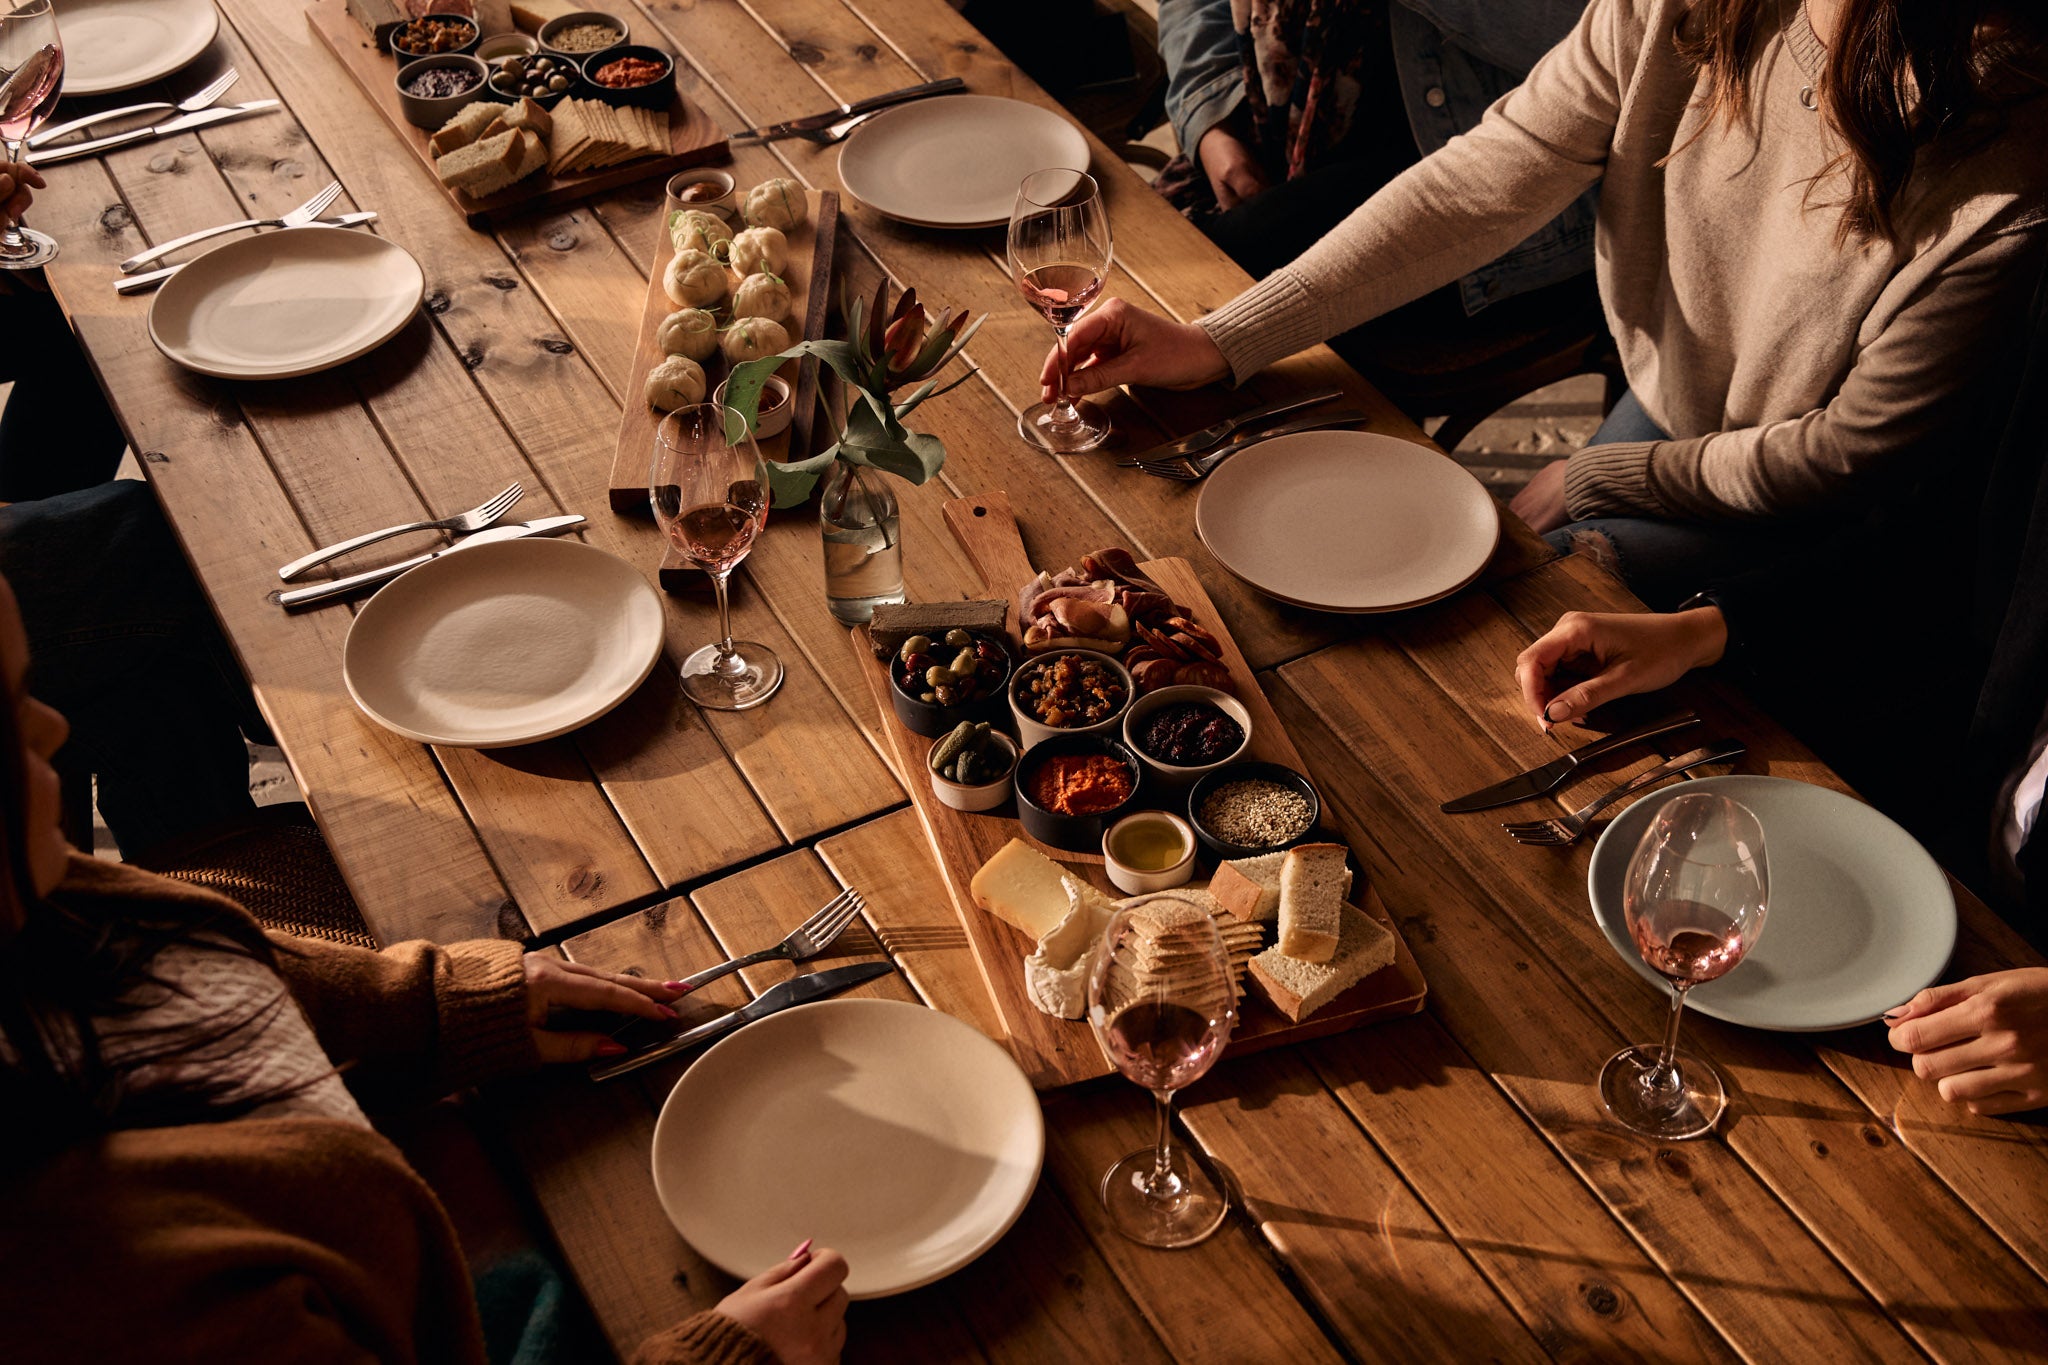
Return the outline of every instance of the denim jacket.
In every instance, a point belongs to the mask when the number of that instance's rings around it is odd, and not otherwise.
[[[1486,109],[1518,84],[1537,60],[1573,28],[1586,0],[1398,0],[1392,7],[1392,38],[1402,97],[1418,150],[1426,156],[1477,124]],[[1192,157],[1202,135],[1237,109],[1244,96],[1243,60],[1229,0],[1160,0],[1158,41],[1168,74],[1166,109],[1182,150]],[[1592,268],[1596,185],[1555,219],[1499,259],[1457,281],[1461,300],[1468,316],[1498,300],[1561,282]]]

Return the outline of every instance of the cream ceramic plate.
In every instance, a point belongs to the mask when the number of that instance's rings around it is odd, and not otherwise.
[[[956,228],[1007,225],[1021,180],[1037,170],[1062,167],[1085,171],[1089,153],[1084,135],[1064,118],[1036,105],[990,96],[954,95],[914,102],[883,112],[858,128],[842,147],[838,171],[848,193],[885,215],[921,226]]]
[[[662,654],[664,615],[660,599],[643,574],[622,560],[579,542],[531,538],[482,545],[443,556],[392,581],[365,604],[350,629],[344,649],[343,677],[351,697],[371,718],[402,735],[427,743],[483,748],[534,742],[566,733],[610,711],[646,678]]]
[[[1327,431],[1299,433],[1262,442],[1229,459],[1204,481],[1196,510],[1196,531],[1220,563],[1251,586],[1288,603],[1331,612],[1370,613],[1415,606],[1447,596],[1472,581],[1491,557],[1499,536],[1499,517],[1492,499],[1478,481],[1449,458],[1415,443],[1373,433]]]
[[[155,296],[148,315],[151,340],[169,359],[199,373],[225,378],[286,378],[318,372],[361,356],[406,328],[424,296],[424,271],[409,253],[385,239],[357,230],[310,227],[269,232],[229,243],[198,257],[163,284]]]
[[[744,1028],[707,1052],[677,1082],[660,1114],[652,1149],[654,1182],[664,1208],[680,1234],[700,1253],[736,1278],[750,1278],[784,1259],[806,1237],[844,1253],[850,1266],[847,1290],[855,1300],[901,1293],[937,1280],[976,1259],[1009,1229],[1030,1199],[1042,1163],[1045,1134],[1036,1095],[1007,1052],[972,1028],[936,1010],[908,1003],[854,999],[791,1008]]]
[[[211,44],[217,31],[218,15],[212,0],[57,0],[56,9],[65,60],[64,96],[98,94],[129,89],[169,75],[198,57]]]

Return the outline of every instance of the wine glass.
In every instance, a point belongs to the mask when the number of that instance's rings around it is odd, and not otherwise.
[[[1212,918],[1188,905],[1155,903],[1119,911],[1110,921],[1089,982],[1089,1019],[1107,1055],[1126,1077],[1152,1091],[1157,1101],[1156,1143],[1120,1160],[1104,1175],[1099,1194],[1115,1228],[1132,1240],[1155,1247],[1184,1247],[1203,1240],[1220,1225],[1228,1209],[1228,1195],[1169,1141],[1173,1093],[1204,1075],[1225,1047],[1237,1017],[1227,954]]]
[[[7,160],[18,163],[27,160],[26,139],[45,123],[58,102],[63,82],[64,58],[52,0],[24,0],[0,14],[0,141],[4,141]],[[60,247],[49,235],[22,227],[18,222],[8,224],[0,234],[0,269],[24,269],[42,266],[57,256]]]
[[[1112,242],[1107,213],[1096,181],[1084,172],[1054,168],[1033,173],[1020,183],[1008,229],[1009,264],[1026,301],[1043,313],[1057,333],[1062,387],[1056,402],[1036,404],[1019,414],[1019,433],[1040,449],[1057,454],[1078,453],[1098,447],[1112,430],[1105,414],[1081,408],[1066,395],[1066,336],[1073,323],[1101,291],[1112,261]]]
[[[770,501],[767,468],[755,442],[736,416],[721,406],[703,404],[676,409],[661,420],[656,433],[650,485],[653,513],[673,546],[691,563],[707,572],[715,587],[720,619],[720,641],[691,653],[681,667],[684,692],[702,708],[744,710],[767,701],[781,685],[785,669],[772,650],[758,643],[732,639],[727,581],[765,524]]]
[[[1598,1085],[1604,1106],[1624,1127],[1658,1139],[1685,1139],[1711,1131],[1726,1105],[1725,1088],[1710,1063],[1676,1049],[1680,1018],[1688,990],[1733,970],[1753,945],[1767,914],[1768,874],[1763,832],[1754,814],[1738,802],[1709,792],[1678,796],[1661,807],[1636,848],[1626,874],[1623,917],[1643,959],[1672,984],[1673,1001],[1662,1046],[1635,1045],[1615,1055],[1603,1067]]]

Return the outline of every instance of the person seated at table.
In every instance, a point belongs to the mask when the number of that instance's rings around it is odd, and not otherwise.
[[[1390,180],[1478,123],[1488,107],[1520,83],[1541,56],[1572,29],[1585,0],[1330,0],[1239,0],[1161,0],[1158,17],[1160,51],[1167,72],[1166,109],[1182,152],[1153,184],[1247,271],[1261,277],[1299,255]],[[1504,254],[1399,314],[1412,323],[1422,308],[1436,327],[1479,313],[1491,304],[1578,277],[1593,268],[1594,196],[1590,191]]]
[[[1965,0],[1935,7],[1896,0],[1593,0],[1577,25],[1476,127],[1396,178],[1303,255],[1196,322],[1182,324],[1113,299],[1078,321],[1067,342],[1076,397],[1126,383],[1178,389],[1250,376],[1270,363],[1410,301],[1497,257],[1598,182],[1597,279],[1631,387],[1589,446],[1539,472],[1513,509],[1560,547],[1601,551],[1652,606],[1669,607],[1701,570],[1746,565],[1790,552],[1813,522],[1940,478],[1930,452],[1978,399],[1972,381],[1997,354],[2048,241],[2047,11],[2015,0]],[[1051,353],[1041,379],[1050,397],[1062,369]]]
[[[124,436],[63,311],[49,291],[40,271],[5,271],[0,276],[0,380],[14,385],[0,411],[0,503],[42,498],[91,486],[113,479],[126,444]],[[0,224],[13,224],[27,212],[35,189],[44,187],[44,179],[32,167],[0,160]]]
[[[66,721],[26,691],[29,652],[11,590],[0,580],[0,1048],[0,1265],[0,1311],[9,1362],[320,1360],[484,1362],[487,1342],[462,1252],[438,1198],[368,1119],[505,1073],[624,1050],[601,1035],[548,1029],[553,1008],[666,1018],[681,989],[524,952],[513,942],[407,943],[380,952],[265,934],[231,900],[73,852],[58,829],[59,781],[49,761],[65,741]],[[803,1252],[644,1344],[636,1360],[707,1365],[809,1365],[836,1360],[844,1337],[844,1258],[825,1249]]]

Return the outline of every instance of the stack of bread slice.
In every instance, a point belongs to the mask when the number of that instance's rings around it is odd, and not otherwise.
[[[1212,885],[1225,887],[1217,901],[1234,914],[1242,905],[1256,911],[1270,892],[1279,930],[1276,943],[1249,958],[1248,976],[1280,1013],[1297,1024],[1371,974],[1394,963],[1396,942],[1388,928],[1347,902],[1352,880],[1344,846],[1336,844],[1301,845],[1282,854],[1222,864]]]
[[[549,113],[532,99],[523,98],[510,105],[482,101],[465,106],[429,138],[429,147],[435,156],[435,171],[444,185],[475,198],[489,197],[547,166],[551,121]]]

